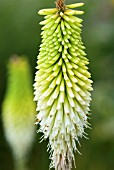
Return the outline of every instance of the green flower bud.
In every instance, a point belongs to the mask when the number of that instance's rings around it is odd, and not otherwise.
[[[88,71],[88,66],[89,62],[84,51],[85,48],[82,41],[81,35],[82,19],[81,19],[73,15],[83,14],[83,11],[77,11],[69,9],[70,7],[72,8],[79,7],[83,5],[83,3],[73,4],[65,6],[61,3],[63,2],[58,0],[57,3],[57,8],[52,9],[40,10],[39,13],[41,15],[46,15],[45,20],[41,22],[43,32],[41,33],[42,37],[42,43],[40,47],[40,51],[38,57],[37,67],[38,71],[36,73],[34,88],[35,99],[33,99],[37,101],[37,111],[38,111],[36,124],[40,125],[39,133],[41,131],[44,135],[44,139],[49,138],[49,149],[51,149],[51,159],[52,161],[50,167],[53,167],[57,170],[71,170],[72,166],[72,161],[75,161],[74,152],[78,151],[76,142],[80,143],[79,142],[79,138],[85,136],[85,128],[89,127],[88,119],[89,113],[89,109],[91,98],[90,92],[92,89],[91,83],[92,85],[91,75]]]
[[[3,125],[5,133],[6,138],[13,152],[14,158],[16,162],[16,166],[18,170],[25,170],[25,165],[26,157],[30,149],[34,139],[35,135],[34,116],[35,118],[35,104],[33,101],[32,82],[31,78],[31,74],[28,62],[26,58],[24,57],[19,57],[15,56],[10,59],[10,60],[8,64],[8,76],[7,89],[3,104],[2,113]]]

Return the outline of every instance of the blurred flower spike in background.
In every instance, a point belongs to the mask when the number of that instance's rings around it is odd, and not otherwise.
[[[19,56],[14,56],[10,58],[8,65],[8,78],[6,94],[3,102],[2,113],[3,125],[6,139],[10,146],[12,150],[15,162],[16,168],[16,170],[25,170],[26,168],[26,160],[35,137],[35,128],[34,124],[35,114],[35,104],[33,101],[32,81],[31,77],[31,73],[27,57],[22,56],[18,57]]]

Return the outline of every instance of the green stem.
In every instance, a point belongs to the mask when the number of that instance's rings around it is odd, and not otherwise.
[[[17,159],[15,162],[15,170],[29,170],[26,165],[26,160],[25,160],[21,158],[22,159]]]

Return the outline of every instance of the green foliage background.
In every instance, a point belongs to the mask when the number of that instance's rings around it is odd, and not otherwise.
[[[92,125],[92,130],[87,130],[90,140],[81,139],[82,147],[78,149],[80,149],[82,156],[76,154],[77,170],[110,170],[114,169],[114,0],[77,0],[66,0],[67,4],[78,2],[85,2],[85,7],[83,8],[85,12],[83,19],[84,19],[83,26],[83,40],[87,49],[86,52],[87,52],[90,63],[89,67],[92,74],[92,78],[94,81],[94,90],[92,94],[93,99],[91,104],[92,114],[90,121]],[[40,26],[37,24],[44,18],[37,15],[37,11],[42,8],[54,7],[54,0],[18,0],[20,1],[12,0],[0,0],[0,109],[4,97],[5,91],[7,84],[7,71],[6,67],[8,59],[12,54],[16,54],[20,55],[23,54],[27,55],[31,66],[32,71],[34,76],[36,62],[40,41]],[[30,170],[47,170],[49,162],[48,157],[49,156],[46,150],[46,146],[47,142],[39,143],[39,139],[40,135],[37,135],[34,145],[30,155],[29,163]],[[0,118],[0,170],[13,170],[13,161],[11,152],[5,140],[2,126],[1,117]]]

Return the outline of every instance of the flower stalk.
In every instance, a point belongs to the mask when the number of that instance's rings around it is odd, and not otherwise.
[[[59,10],[64,11],[65,9],[65,3],[64,5],[65,0],[57,0],[56,2],[56,6]]]

